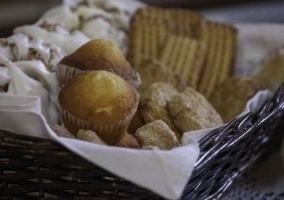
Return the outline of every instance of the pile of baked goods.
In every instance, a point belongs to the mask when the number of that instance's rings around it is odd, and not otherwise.
[[[13,36],[0,40],[0,77],[0,89],[2,93],[33,95],[40,96],[44,90],[48,92],[47,97],[41,96],[43,103],[42,111],[54,131],[60,136],[71,137],[99,144],[135,148],[170,150],[182,144],[182,137],[185,132],[221,126],[239,115],[244,109],[247,102],[259,91],[267,88],[274,91],[284,79],[284,61],[283,46],[270,52],[259,64],[251,77],[235,77],[233,73],[236,53],[238,31],[233,25],[212,21],[191,10],[150,7],[141,6],[136,9],[125,9],[123,13],[117,6],[111,6],[102,1],[83,1],[74,7],[60,7],[47,12],[36,24],[16,28]],[[278,71],[276,79],[271,79],[271,67]],[[49,109],[51,102],[55,109]],[[53,15],[61,11],[63,15]],[[60,120],[56,117],[59,112]],[[26,87],[22,89],[23,82]]]

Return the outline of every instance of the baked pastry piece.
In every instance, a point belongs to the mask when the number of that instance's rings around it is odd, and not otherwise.
[[[13,95],[31,95],[40,97],[41,112],[45,117],[48,122],[58,123],[59,116],[58,115],[56,98],[59,87],[58,80],[56,74],[57,62],[61,60],[65,55],[61,49],[53,44],[49,44],[39,38],[29,37],[23,34],[16,34],[8,37],[0,39],[0,92],[7,93]]]
[[[70,54],[82,45],[89,41],[91,39],[90,38],[86,36],[86,35],[79,31],[73,31],[72,33],[67,30],[59,24],[57,23],[51,23],[41,22],[38,24],[20,26],[22,27],[16,27],[13,31],[14,34],[18,34],[21,33],[26,35],[30,37],[35,37],[39,38],[43,40],[47,43],[49,44],[53,44],[59,47],[63,50],[65,54]]]
[[[134,88],[129,83],[119,76],[107,71],[97,70],[95,71],[80,74],[71,79],[63,86],[59,92],[58,99],[61,115],[65,126],[72,134],[76,135],[79,129],[90,130],[96,132],[108,145],[115,145],[122,137],[125,133],[130,122],[137,109],[138,101],[138,94]]]
[[[176,137],[175,138],[175,133],[170,129],[166,123],[161,120],[155,120],[154,122],[147,124],[140,128],[139,128],[135,134],[138,140],[142,147],[153,146],[157,146],[159,149],[164,150],[169,150],[176,147],[180,146],[180,145]]]
[[[252,73],[252,77],[260,82],[263,86],[263,87],[268,89],[272,91],[272,92],[276,92],[282,82],[284,82],[284,45],[281,46],[273,49],[268,52],[260,61],[255,67],[254,71]]]
[[[64,126],[53,123],[49,123],[50,128],[59,136],[61,137],[74,138],[76,137],[68,131]]]
[[[24,33],[29,36],[42,38],[42,39],[51,44],[55,44],[63,49],[65,53],[70,54],[82,45],[92,39],[102,38],[111,41],[121,49],[123,53],[127,53],[128,44],[127,31],[130,18],[133,13],[137,8],[144,7],[144,4],[134,0],[133,2],[96,0],[97,1],[78,1],[66,2],[67,5],[58,6],[48,10],[41,17],[35,24],[17,27],[14,31],[14,33]]]
[[[66,55],[60,48],[53,44],[49,44],[45,42],[42,39],[34,37],[29,37],[23,34],[16,34],[6,38],[0,38],[0,56],[13,62],[20,61],[31,61],[38,60],[42,62],[47,69],[51,72],[55,72],[57,67],[57,63]],[[0,65],[4,65],[6,61],[0,58]]]
[[[164,83],[160,82],[161,83],[155,83],[150,86],[144,93],[141,97],[140,99],[139,110],[141,116],[146,124],[149,123],[153,122],[156,120],[161,120],[165,122],[176,135],[177,138],[180,142],[181,136],[179,132],[174,125],[170,114],[168,110],[168,103],[174,96],[178,94],[178,90],[172,85],[168,83]]]
[[[94,132],[90,130],[84,130],[80,129],[76,135],[77,139],[90,142],[103,145],[106,145],[106,143]]]
[[[104,70],[112,72],[122,77],[126,80],[130,82],[136,88],[140,83],[139,77],[137,75],[126,59],[124,57],[121,51],[112,43],[108,41],[101,39],[95,39],[97,40],[92,40],[82,46],[73,53],[69,55],[64,57],[59,63],[58,68],[58,75],[61,82],[64,83],[73,77],[77,74],[85,71],[98,70]]]
[[[262,85],[257,81],[248,77],[232,77],[227,79],[218,87],[214,91],[209,98],[209,101],[215,108],[222,117],[224,122],[226,123],[230,121],[239,115],[244,110],[247,103],[256,93],[262,89]]]
[[[206,21],[201,26],[199,34],[198,39],[206,44],[207,48],[207,57],[204,66],[202,70],[200,79],[197,90],[202,93],[207,99],[213,91],[215,87],[222,83],[228,77],[232,76],[233,70],[234,60],[236,51],[237,35],[237,29],[230,25],[217,22],[210,21]]]
[[[202,129],[214,127],[223,124],[223,122],[220,116],[213,107],[202,94],[199,93],[195,90],[189,87],[182,92],[174,96],[169,102],[169,109],[170,113],[173,118],[174,124],[181,133],[189,131]]]
[[[125,133],[125,135],[123,137],[115,146],[128,148],[132,148],[139,149],[141,148],[139,143],[137,139],[132,135],[128,133]]]
[[[163,64],[159,61],[156,59],[151,59],[141,63],[141,65],[135,70],[138,72],[141,79],[142,83],[138,88],[138,92],[142,94],[149,88],[149,86],[156,82],[164,82],[169,83],[176,87],[177,89],[181,91],[185,89],[187,85],[186,81],[179,75],[175,73],[164,64]]]

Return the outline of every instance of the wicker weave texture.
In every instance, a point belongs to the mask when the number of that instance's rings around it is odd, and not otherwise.
[[[127,199],[131,200],[154,199],[162,199],[161,197],[132,183],[115,176],[107,171],[96,166],[78,156],[56,143],[50,140],[21,135],[21,133],[15,134],[0,130],[0,199],[79,199]],[[195,170],[185,189],[181,199],[215,199],[219,197],[238,179],[242,178],[242,175],[250,170],[259,159],[267,154],[274,149],[279,147],[283,136],[281,131],[284,112],[284,85],[282,85],[277,93],[261,107],[250,113],[234,120],[228,124],[215,130],[200,141],[201,153],[199,160],[195,165]]]

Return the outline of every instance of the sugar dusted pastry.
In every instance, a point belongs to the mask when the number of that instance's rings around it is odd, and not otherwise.
[[[112,43],[108,41],[101,39],[96,39],[89,42],[79,48],[73,53],[69,55],[64,57],[60,62],[58,66],[58,76],[63,84],[77,74],[85,71],[98,70],[104,70],[112,72],[122,77],[136,87],[140,84],[139,78],[136,73],[125,58],[120,50]]]
[[[138,72],[141,79],[142,83],[138,88],[138,90],[141,94],[147,90],[150,85],[156,82],[166,82],[171,84],[181,91],[185,89],[187,85],[186,81],[179,75],[175,73],[165,65],[156,59],[151,59],[144,62],[142,62],[140,66],[136,68],[137,73]]]
[[[150,86],[144,93],[143,95],[140,99],[139,110],[141,116],[145,122],[146,123],[150,123],[155,121],[156,120],[161,120],[165,122],[170,128],[171,130],[175,132],[177,138],[178,138],[179,141],[181,137],[179,132],[174,125],[170,114],[168,110],[168,103],[174,96],[178,94],[178,90],[172,85],[168,83],[163,83],[159,82],[161,83],[155,83]]]
[[[266,89],[268,89],[272,91],[272,92],[276,92],[282,82],[284,82],[284,45],[281,46],[273,49],[268,52],[260,61],[255,67],[253,72],[252,73],[252,77],[259,81],[263,86]]]
[[[61,137],[74,138],[76,137],[68,131],[64,126],[53,123],[49,123],[50,128],[59,136]]]
[[[171,116],[173,117],[174,123],[178,130],[183,133],[189,131],[203,129],[218,126],[224,124],[220,116],[213,107],[206,99],[203,95],[199,93],[195,90],[189,87],[182,92],[176,95],[169,101],[169,108]]]
[[[116,146],[128,148],[132,148],[139,149],[141,148],[139,143],[137,139],[131,134],[127,133],[125,133],[125,134],[121,140],[116,144]]]
[[[138,94],[134,88],[124,79],[113,73],[101,70],[98,70],[80,74],[71,79],[63,86],[59,92],[58,99],[61,115],[65,126],[72,134],[76,135],[79,129],[90,130],[96,132],[108,145],[114,145],[122,138],[126,131],[131,120],[137,109],[138,101]]]
[[[90,142],[103,145],[106,145],[106,143],[94,132],[90,130],[84,130],[80,129],[77,134],[77,136],[76,134],[77,139]]]
[[[224,122],[226,123],[230,121],[236,117],[243,112],[247,103],[256,93],[262,89],[262,85],[257,81],[251,78],[247,77],[232,77],[227,79],[218,87],[214,91],[209,98],[209,100],[221,116]]]
[[[176,147],[180,146],[180,145],[176,137],[175,138],[175,134],[168,126],[168,125],[161,120],[157,120],[153,122],[145,125],[143,127],[139,128],[135,134],[138,140],[142,147],[147,146],[157,146],[159,149],[164,150],[169,150]]]

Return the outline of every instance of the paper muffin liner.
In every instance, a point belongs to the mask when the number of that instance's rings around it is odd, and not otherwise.
[[[139,99],[138,91],[137,93],[135,90],[136,102],[131,111],[123,120],[120,120],[114,123],[105,125],[96,125],[95,123],[86,121],[79,118],[73,115],[66,110],[59,106],[59,111],[65,127],[68,131],[76,136],[79,129],[87,130],[91,130],[93,131],[104,140],[107,144],[111,145],[115,145],[116,143],[120,141],[126,132],[129,125],[134,115],[137,110]]]
[[[58,72],[57,70],[58,78],[59,79],[61,84],[65,84],[68,80],[73,78],[77,74],[89,71],[91,70],[81,70],[64,64],[60,64],[59,62],[58,67]],[[121,78],[123,78],[132,84],[135,89],[139,87],[142,83],[139,73],[136,73],[137,79],[138,80],[128,80],[123,77]]]
[[[57,70],[58,77],[60,81],[61,84],[65,84],[68,80],[73,78],[76,75],[80,73],[86,72],[86,71],[75,68],[67,65],[61,64],[59,62],[58,67],[58,72]]]

